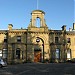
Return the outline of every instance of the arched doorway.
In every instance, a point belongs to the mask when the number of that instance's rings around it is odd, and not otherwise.
[[[36,44],[34,46],[34,62],[43,62],[44,60],[44,42],[42,38],[38,37],[36,37]]]

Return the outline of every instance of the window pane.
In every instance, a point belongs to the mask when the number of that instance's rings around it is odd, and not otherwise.
[[[2,57],[5,58],[7,58],[7,49],[3,49],[3,53]]]
[[[3,58],[7,58],[7,54],[4,54],[3,52]]]
[[[67,58],[70,58],[70,53],[67,53]]]
[[[55,43],[58,43],[58,37],[55,37]]]
[[[58,58],[60,58],[60,53],[59,49],[56,49],[56,58],[60,59]]]
[[[0,50],[0,57],[2,57],[2,50]]]
[[[20,59],[20,49],[16,49],[16,58],[19,59]]]
[[[17,36],[17,42],[21,42],[21,36]]]
[[[71,49],[70,49],[68,50],[67,51],[67,59],[71,59]]]

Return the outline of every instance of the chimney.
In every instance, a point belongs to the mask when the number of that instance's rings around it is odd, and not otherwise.
[[[66,31],[66,25],[63,25],[62,28],[62,30]]]
[[[8,30],[12,30],[13,25],[12,24],[8,24]]]
[[[73,23],[73,30],[75,30],[75,23]]]

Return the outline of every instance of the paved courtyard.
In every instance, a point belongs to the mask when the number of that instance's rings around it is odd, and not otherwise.
[[[0,75],[75,75],[75,63],[48,63],[50,64],[42,63],[36,63],[38,64],[34,63],[27,63],[23,64],[11,65],[9,65],[6,67],[0,68]]]

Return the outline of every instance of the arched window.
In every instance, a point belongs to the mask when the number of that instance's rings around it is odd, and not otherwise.
[[[36,19],[36,26],[39,27],[40,27],[41,24],[40,19],[38,16]]]
[[[58,49],[56,49],[55,54],[55,58],[58,59],[60,58],[60,50]]]
[[[20,48],[17,48],[16,51],[16,58],[19,59],[20,59]]]
[[[68,49],[67,52],[67,59],[70,60],[71,58],[71,49]]]

